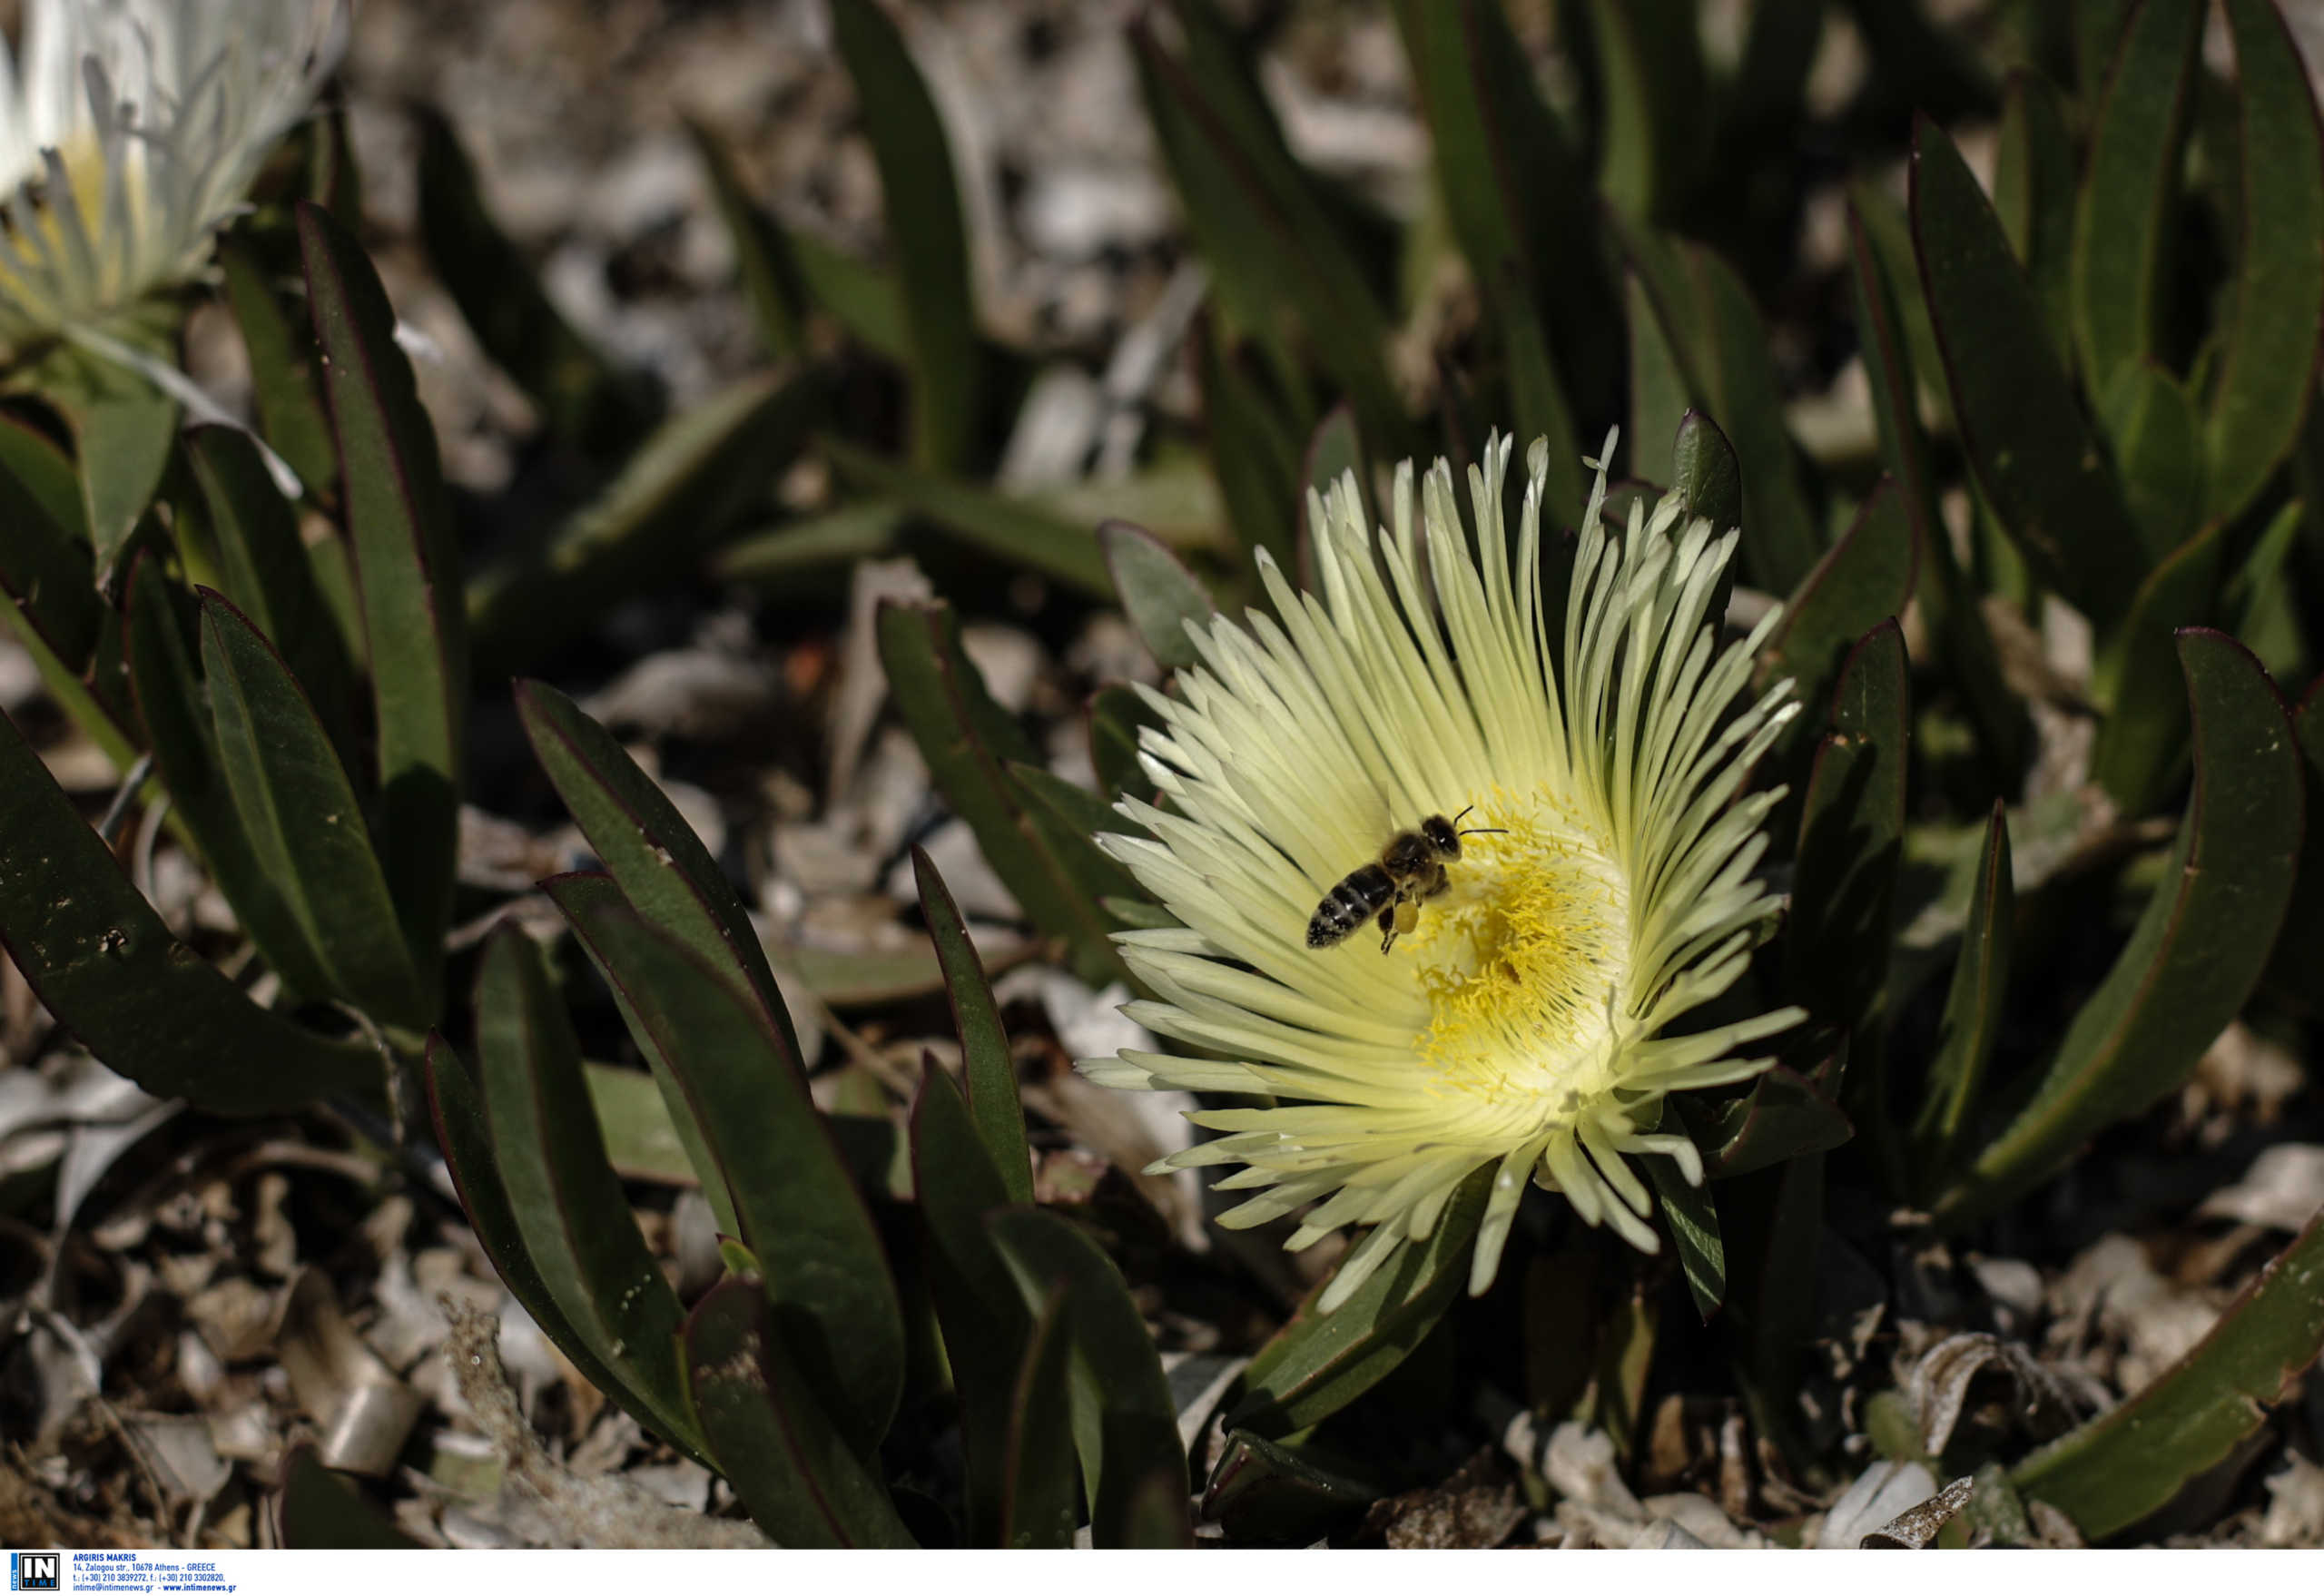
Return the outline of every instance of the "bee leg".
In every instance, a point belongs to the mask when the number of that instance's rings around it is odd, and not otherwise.
[[[1384,954],[1388,952],[1402,928],[1397,924],[1397,911],[1400,905],[1395,902],[1382,908],[1376,918],[1376,924],[1382,932],[1381,951]]]

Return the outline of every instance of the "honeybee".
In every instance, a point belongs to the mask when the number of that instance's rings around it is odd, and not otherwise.
[[[1398,832],[1384,847],[1377,860],[1349,873],[1332,888],[1315,910],[1305,932],[1307,947],[1319,950],[1344,941],[1366,919],[1374,919],[1382,933],[1381,952],[1388,952],[1398,936],[1411,931],[1417,919],[1417,904],[1443,893],[1450,883],[1445,863],[1461,858],[1461,836],[1500,833],[1502,828],[1460,828],[1459,822],[1473,810],[1473,804],[1451,820],[1438,814],[1425,818],[1414,829]]]

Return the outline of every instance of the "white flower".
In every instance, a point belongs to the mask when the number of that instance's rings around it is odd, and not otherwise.
[[[151,292],[190,280],[203,265],[213,232],[231,217],[274,142],[303,114],[345,45],[347,0],[26,0],[20,63],[0,44],[0,349],[17,350],[40,338],[79,330],[103,334]]]
[[[1219,1186],[1257,1191],[1220,1222],[1253,1226],[1314,1206],[1287,1245],[1297,1249],[1345,1225],[1372,1226],[1342,1266],[1323,1304],[1334,1307],[1406,1244],[1425,1239],[1463,1178],[1488,1163],[1497,1167],[1472,1263],[1471,1289],[1489,1286],[1527,1177],[1564,1194],[1581,1217],[1655,1251],[1648,1188],[1627,1158],[1661,1153],[1699,1184],[1701,1160],[1687,1136],[1660,1127],[1665,1093],[1743,1080],[1768,1063],[1736,1051],[1804,1018],[1795,1008],[1672,1037],[1661,1032],[1737,980],[1781,899],[1753,879],[1776,790],[1738,798],[1751,766],[1797,710],[1787,681],[1743,704],[1754,656],[1777,616],[1720,653],[1709,605],[1738,541],[1667,499],[1611,537],[1601,525],[1603,466],[1579,537],[1565,615],[1545,616],[1540,513],[1548,448],[1536,442],[1512,558],[1501,490],[1511,446],[1497,438],[1471,478],[1474,553],[1443,461],[1426,476],[1415,520],[1411,464],[1398,470],[1389,530],[1368,534],[1352,477],[1309,507],[1321,597],[1295,591],[1263,552],[1259,566],[1275,613],[1190,628],[1206,665],[1179,675],[1180,698],[1147,697],[1165,724],[1147,734],[1145,761],[1168,806],[1120,805],[1150,835],[1100,838],[1184,927],[1121,933],[1126,960],[1158,999],[1125,1009],[1148,1029],[1228,1060],[1128,1051],[1080,1068],[1108,1086],[1248,1094],[1274,1103],[1194,1114],[1221,1137],[1163,1161],[1166,1166],[1242,1165]],[[1312,950],[1305,931],[1323,895],[1403,830],[1474,808],[1445,883],[1384,956],[1377,934]]]

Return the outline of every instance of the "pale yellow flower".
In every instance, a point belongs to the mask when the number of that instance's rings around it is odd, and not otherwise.
[[[1497,1169],[1472,1262],[1472,1290],[1490,1285],[1527,1177],[1564,1194],[1581,1217],[1655,1251],[1649,1187],[1629,1159],[1664,1154],[1695,1184],[1703,1175],[1695,1145],[1662,1118],[1667,1093],[1745,1080],[1769,1062],[1738,1051],[1803,1018],[1791,1008],[1676,1036],[1672,1025],[1734,984],[1782,901],[1753,873],[1768,845],[1760,826],[1781,790],[1740,794],[1751,766],[1797,710],[1787,681],[1746,703],[1753,658],[1777,616],[1720,652],[1709,606],[1738,537],[1682,515],[1674,496],[1608,534],[1602,465],[1580,537],[1565,615],[1544,615],[1540,509],[1548,455],[1537,442],[1512,550],[1502,488],[1511,445],[1497,438],[1470,478],[1473,545],[1443,461],[1415,488],[1409,462],[1396,475],[1389,528],[1371,534],[1351,478],[1309,507],[1320,595],[1297,592],[1262,552],[1260,571],[1275,612],[1192,628],[1205,665],[1179,674],[1180,696],[1147,695],[1164,725],[1147,734],[1144,758],[1167,803],[1119,806],[1148,835],[1099,839],[1184,927],[1122,932],[1124,957],[1157,998],[1125,1010],[1157,1034],[1226,1056],[1224,1060],[1131,1051],[1079,1067],[1108,1086],[1251,1095],[1265,1105],[1202,1109],[1194,1121],[1224,1135],[1163,1161],[1167,1167],[1240,1165],[1219,1187],[1256,1192],[1220,1223],[1250,1226],[1308,1209],[1288,1246],[1300,1248],[1344,1226],[1368,1226],[1324,1299],[1335,1306],[1403,1246],[1427,1237],[1463,1178],[1485,1164]],[[1315,951],[1304,933],[1322,895],[1400,831],[1473,807],[1460,858],[1387,954],[1374,933]]]

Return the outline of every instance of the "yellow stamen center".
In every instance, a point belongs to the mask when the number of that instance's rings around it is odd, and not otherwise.
[[[1519,798],[1496,790],[1462,825],[1501,832],[1464,837],[1462,857],[1449,866],[1449,890],[1423,904],[1408,948],[1433,1014],[1415,1047],[1446,1086],[1487,1098],[1588,1095],[1600,1084],[1592,1079],[1610,1030],[1609,1003],[1628,975],[1628,893],[1597,830],[1546,789]]]

